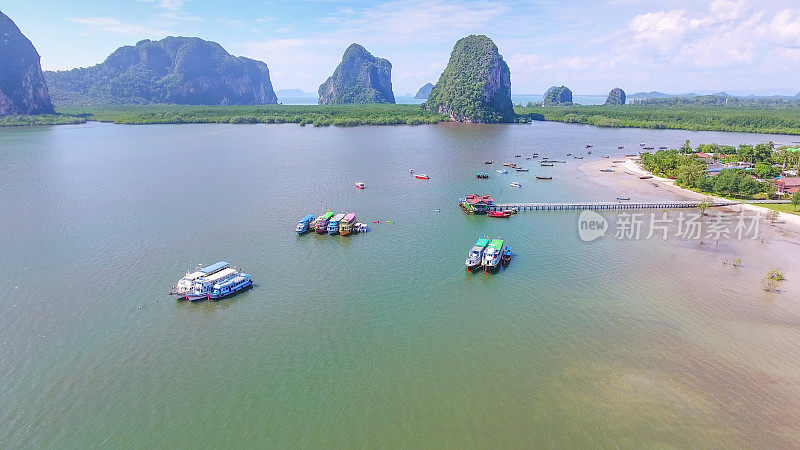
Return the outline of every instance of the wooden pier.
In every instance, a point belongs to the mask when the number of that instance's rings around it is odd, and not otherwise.
[[[700,201],[670,201],[640,202],[618,201],[616,202],[586,202],[564,203],[498,203],[489,205],[489,209],[493,211],[511,210],[522,211],[567,210],[614,210],[637,209],[666,209],[689,208],[696,208],[701,204],[706,204],[712,207],[719,207],[736,205],[742,203],[735,201],[714,201],[710,202]]]

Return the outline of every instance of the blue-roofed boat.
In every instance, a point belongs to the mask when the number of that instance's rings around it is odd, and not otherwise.
[[[202,279],[207,276],[215,274],[229,267],[228,262],[219,262],[210,266],[196,270],[196,272],[188,273],[182,278],[178,282],[170,291],[170,295],[175,295],[180,300],[185,299],[193,288],[195,281]]]
[[[298,234],[302,234],[308,231],[310,227],[310,224],[314,221],[315,217],[314,215],[308,215],[301,219],[296,227],[296,231]]]
[[[204,273],[208,275],[213,274],[229,267],[229,263],[221,261],[199,270],[199,271]]]
[[[341,213],[337,214],[329,220],[328,225],[327,233],[330,235],[334,235],[339,233],[340,222],[345,218],[346,214]]]
[[[251,276],[248,274],[241,273],[236,276],[226,281],[218,283],[214,285],[209,296],[210,300],[217,300],[234,295],[241,291],[246,289],[252,286]]]

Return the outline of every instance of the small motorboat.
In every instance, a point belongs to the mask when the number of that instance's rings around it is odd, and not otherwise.
[[[493,164],[493,160],[489,160],[484,163],[485,164]]]
[[[515,170],[518,172],[528,172],[529,170],[530,169],[518,168]]]
[[[543,167],[552,167],[555,165],[552,163],[541,163],[540,165]]]
[[[498,173],[504,174],[508,174],[508,171],[504,169],[499,169],[495,171]]]
[[[484,172],[477,172],[476,174],[476,178],[481,179],[487,179],[489,178],[488,173]]]
[[[519,158],[523,156],[520,154],[515,155],[516,158]]]
[[[606,168],[607,169],[602,169],[599,171],[604,172],[615,172],[615,170],[614,169]]]
[[[617,200],[624,201],[630,200],[630,197],[617,197]]]
[[[643,142],[639,144],[642,148],[643,147],[647,144]]]
[[[603,155],[602,158],[606,158],[607,159],[611,157],[608,155]]]
[[[413,169],[409,169],[409,173],[414,173]]]
[[[567,153],[566,156],[568,156],[568,157],[573,155],[571,154],[573,153]]]
[[[530,160],[533,158],[531,157],[526,157],[526,160]]]
[[[365,189],[365,183],[361,182],[356,182],[355,184],[357,188],[358,189],[362,190]]]
[[[511,215],[512,214],[507,211],[491,211],[486,214],[488,217],[501,218],[507,218],[511,216]]]
[[[585,148],[589,149],[587,148],[591,148],[594,146],[592,145],[587,144],[585,147]]]
[[[508,266],[510,262],[512,255],[512,248],[510,247],[506,247],[503,253],[501,258],[501,262],[503,266]]]
[[[425,174],[415,174],[415,178],[420,179],[428,180],[429,178],[429,176]]]
[[[518,187],[518,188],[522,186],[521,183],[517,182],[511,182],[509,185],[512,187]]]
[[[539,180],[551,180],[554,178],[551,176],[537,176],[536,178]]]
[[[618,146],[618,149],[624,149],[624,146]]]
[[[640,174],[639,179],[650,179],[653,177],[650,175],[641,175]]]
[[[582,159],[585,157],[581,156],[574,156],[574,159]]]

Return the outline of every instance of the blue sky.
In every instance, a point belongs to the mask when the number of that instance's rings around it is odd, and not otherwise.
[[[725,90],[737,94],[800,93],[800,3],[796,0],[742,0],[676,1],[626,0],[582,1],[405,0],[372,1],[297,0],[289,2],[254,0],[227,1],[195,0],[0,0],[0,10],[12,18],[38,49],[44,69],[65,69],[96,64],[118,47],[144,39],[157,39],[170,35],[195,36],[219,42],[232,54],[263,60],[268,64],[275,89],[299,88],[313,93],[335,67],[347,45],[357,41],[375,55],[391,60],[395,94],[414,93],[425,82],[436,82],[457,39],[469,34],[486,34],[493,38],[511,69],[514,94],[541,93],[553,84],[565,84],[578,94],[603,94],[617,85],[629,92],[656,90],[675,93]]]

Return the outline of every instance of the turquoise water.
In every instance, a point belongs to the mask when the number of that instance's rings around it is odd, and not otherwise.
[[[671,146],[691,142],[754,143],[781,136],[594,128],[554,123],[335,128],[264,125],[123,126],[92,123],[80,126],[0,129],[0,284],[0,447],[173,446],[575,446],[799,446],[800,390],[797,291],[766,295],[756,282],[772,262],[796,261],[793,250],[766,258],[752,245],[786,248],[789,244],[725,244],[714,250],[682,242],[600,240],[586,244],[578,238],[575,212],[526,213],[504,220],[464,215],[456,204],[459,195],[480,191],[508,201],[614,200],[616,193],[585,180],[575,160],[550,169],[552,182],[536,182],[539,166],[524,174],[498,175],[493,169],[516,154],[583,152],[587,142],[595,145],[592,157],[631,151],[641,142]],[[226,260],[254,275],[255,288],[222,302],[178,303],[166,294],[189,265]],[[357,212],[360,221],[395,221],[372,225],[371,233],[346,237],[298,236],[292,230],[300,217],[330,210]],[[463,261],[473,241],[483,233],[505,238],[516,252],[511,266],[497,275],[464,274]],[[738,272],[720,264],[721,258],[743,254],[746,263]],[[431,175],[427,182],[409,176],[409,168]],[[476,170],[489,170],[490,180],[475,180]],[[507,187],[511,179],[524,183],[520,190]],[[364,181],[368,189],[356,191],[354,182]]]

